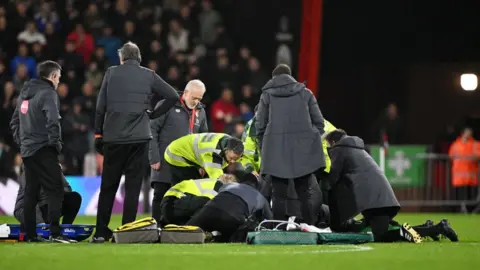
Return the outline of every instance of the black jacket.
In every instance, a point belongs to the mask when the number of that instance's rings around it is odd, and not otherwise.
[[[42,79],[33,79],[25,84],[17,100],[17,105],[11,120],[10,125],[15,141],[20,147],[22,157],[28,157],[33,155],[40,149],[46,146],[54,147],[60,153],[62,147],[61,138],[60,113],[59,115],[60,104],[58,96],[53,84],[50,81]]]
[[[97,100],[95,124],[95,133],[103,135],[104,142],[117,143],[127,143],[146,142],[152,138],[149,123],[150,117],[154,118],[159,117],[171,108],[177,102],[179,97],[175,90],[155,73],[154,71],[140,66],[138,62],[133,60],[128,60],[122,65],[110,67],[105,74]],[[155,110],[149,118],[148,112],[150,101],[153,93],[157,93],[165,99],[164,104]]]
[[[25,174],[23,171],[19,178],[19,184],[20,186],[17,195],[15,206],[14,215],[20,223],[23,219],[24,202],[25,188]],[[37,199],[38,202],[36,208],[36,223],[44,223],[43,219],[42,214],[39,208],[44,205],[48,204],[48,196],[44,191],[42,187],[39,191]],[[63,176],[63,186],[65,192],[72,192],[72,188]]]
[[[192,115],[192,110],[187,109],[179,100],[167,113],[156,119],[150,120],[150,126],[153,138],[149,144],[149,155],[150,165],[159,162],[161,163],[159,171],[151,170],[151,178],[152,182],[161,182],[171,184],[171,175],[168,168],[166,165],[163,154],[170,143],[179,138],[190,134],[190,122]],[[193,133],[204,133],[208,132],[208,128],[206,115],[203,104],[199,104],[196,109],[196,113],[193,120]],[[160,101],[156,107],[157,107],[165,101]]]
[[[329,149],[329,155],[332,161],[332,166],[329,176],[325,179],[331,187],[329,194],[329,203],[332,221],[343,222],[354,217],[365,210],[369,209],[390,207],[398,210],[391,215],[396,215],[400,207],[392,188],[385,175],[373,159],[364,149],[365,148],[363,140],[355,136],[346,136]]]
[[[239,220],[244,220],[251,216],[255,217],[259,220],[268,219],[272,219],[273,215],[269,203],[261,193],[250,185],[238,183],[230,183],[222,186],[217,196],[205,205],[211,207],[223,210]],[[233,200],[227,199],[233,195],[241,200]],[[235,201],[240,201],[240,203],[235,203]]]
[[[323,154],[321,137],[324,132],[324,119],[314,96],[302,83],[298,83],[294,78],[288,75],[279,75],[269,80],[263,88],[256,116],[256,130],[261,156],[261,173],[282,178],[296,178],[312,173],[321,168],[325,167],[325,159]]]

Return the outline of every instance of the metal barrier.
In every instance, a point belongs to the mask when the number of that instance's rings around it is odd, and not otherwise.
[[[377,161],[384,172],[390,170],[396,171],[395,178],[386,173],[401,205],[405,207],[439,207],[450,208],[443,210],[455,211],[470,212],[476,213],[480,212],[480,185],[456,187],[452,186],[452,160],[447,154],[423,153],[419,153],[411,155],[402,155],[397,152],[393,153],[386,153],[385,149],[381,147]],[[405,168],[412,169],[409,176],[410,178],[414,177],[417,179],[408,179],[402,182],[402,172]],[[472,159],[472,157],[465,157],[465,159]],[[480,169],[478,178],[480,179]],[[468,211],[467,208],[472,208]]]

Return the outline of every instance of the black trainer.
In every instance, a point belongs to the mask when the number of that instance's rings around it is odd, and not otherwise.
[[[32,238],[28,238],[23,242],[32,243],[48,243],[49,241],[45,239],[40,236],[36,235],[38,236]]]
[[[422,226],[428,227],[432,227],[435,226],[434,222],[431,220],[427,220]],[[440,241],[440,239],[439,235],[435,235],[433,236],[428,236],[431,238],[435,241]]]
[[[456,232],[451,226],[448,220],[447,219],[443,219],[435,226],[438,226],[440,230],[440,234],[444,236],[453,242],[459,242],[458,235]]]
[[[61,235],[59,236],[50,236],[50,242],[54,243],[58,243],[67,244],[74,243],[67,238]]]

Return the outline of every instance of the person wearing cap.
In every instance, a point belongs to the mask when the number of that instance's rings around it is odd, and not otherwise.
[[[165,161],[170,167],[171,179],[172,185],[176,184],[186,179],[195,179],[204,178],[205,172],[209,178],[218,178],[224,173],[223,169],[229,165],[237,162],[242,157],[244,150],[243,143],[238,139],[223,133],[201,133],[199,134],[189,134],[178,139],[169,144],[164,154]]]
[[[254,174],[241,170],[236,170],[234,174],[239,182],[235,183],[225,184],[220,190],[218,194],[212,199],[188,221],[186,225],[197,226],[208,232],[218,231],[221,234],[215,239],[219,242],[230,242],[232,238],[239,229],[250,220],[259,221],[266,219],[272,219],[273,215],[270,208],[270,204],[259,191],[258,179]]]

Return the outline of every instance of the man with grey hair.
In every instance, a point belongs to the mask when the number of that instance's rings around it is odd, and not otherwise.
[[[151,186],[154,190],[154,195],[152,203],[152,216],[158,221],[160,221],[161,215],[161,202],[164,195],[171,186],[177,184],[171,182],[171,174],[167,163],[164,159],[164,153],[168,145],[173,141],[179,138],[192,133],[203,133],[208,132],[207,119],[203,104],[200,102],[204,95],[205,91],[205,86],[203,82],[199,80],[190,80],[187,84],[183,93],[175,106],[170,109],[167,113],[157,119],[151,120],[150,125],[153,137],[150,143],[149,156],[151,169]],[[160,101],[156,107],[160,106],[165,101]]]
[[[108,227],[115,197],[122,175],[125,174],[125,197],[122,224],[133,222],[136,218],[139,197],[142,182],[145,176],[145,168],[148,163],[148,142],[153,138],[149,126],[150,120],[161,116],[170,110],[179,99],[177,92],[152,70],[140,66],[141,54],[137,45],[131,42],[126,42],[119,51],[121,65],[111,67],[106,71],[97,100],[95,126],[95,149],[104,156],[102,178],[98,206],[96,233],[90,242],[97,243],[102,243],[111,238],[112,232]],[[153,92],[164,98],[164,102],[152,112],[148,109]]]

